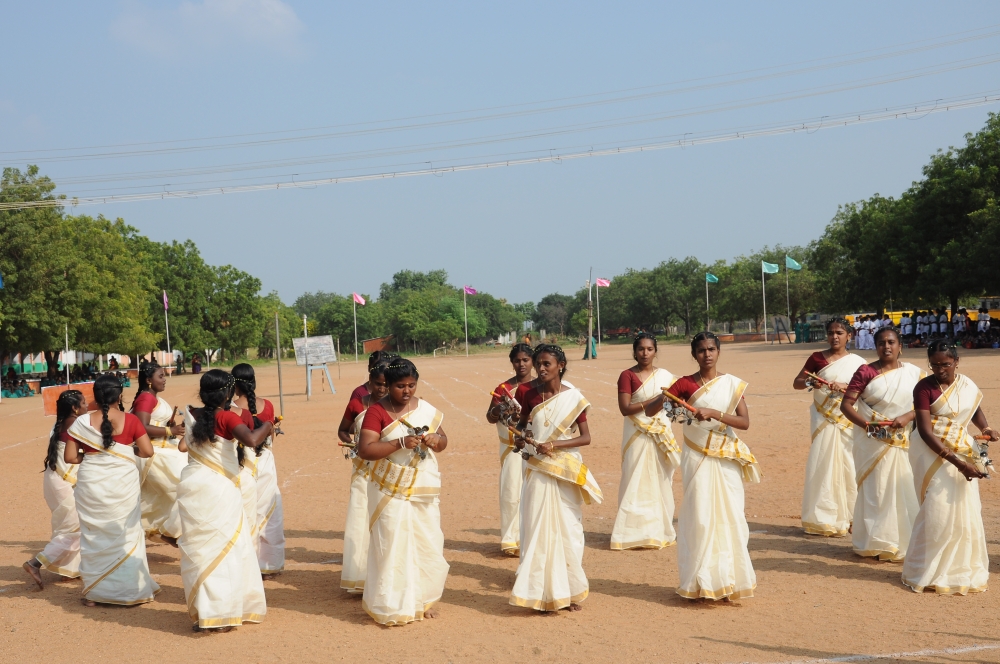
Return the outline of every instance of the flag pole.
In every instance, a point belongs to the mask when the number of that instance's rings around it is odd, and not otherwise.
[[[602,339],[600,319],[600,309],[599,298],[600,288],[598,285],[596,288],[597,321],[598,333],[598,346],[600,346]]]
[[[710,320],[709,297],[708,279],[706,275],[705,281],[706,297],[706,331],[710,331]]]
[[[303,314],[304,343],[303,347],[306,369],[306,391],[307,401],[310,400],[311,394],[311,372],[309,367],[308,344],[307,315]]]
[[[169,357],[170,367],[173,363],[173,358],[170,341],[169,327],[167,298],[165,290],[163,291],[164,307],[165,325],[167,349]]]
[[[352,299],[354,319],[354,329],[355,351],[355,362],[358,363],[359,359],[358,337],[357,330],[357,316],[356,312],[357,302],[352,293]]]
[[[468,329],[467,310],[467,287],[463,286],[463,304],[465,323],[465,347],[467,358],[469,355]]]
[[[69,346],[68,341],[68,323],[65,326],[65,352],[63,360],[64,367],[66,375],[66,383],[69,387],[70,379],[70,375],[68,359]]]
[[[280,410],[279,414],[283,416],[283,389],[281,363],[281,349],[280,342],[279,319],[278,311],[276,309],[275,314],[275,326],[276,350],[278,377],[279,389],[279,404]]]
[[[767,332],[766,328],[767,326],[766,303],[766,295],[765,282],[766,276],[764,271],[763,260],[761,265],[762,279],[762,289],[763,311],[763,331],[765,344],[767,341]]]
[[[789,270],[788,261],[786,255],[786,300],[787,314],[790,327],[792,323],[790,315],[790,306],[789,283]]]

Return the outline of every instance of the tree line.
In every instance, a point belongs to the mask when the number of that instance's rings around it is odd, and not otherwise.
[[[706,264],[693,257],[669,259],[652,268],[626,270],[600,291],[602,328],[680,329],[685,335],[704,328],[707,319],[733,326],[744,320],[757,330],[762,324],[761,261],[780,265],[782,274],[767,275],[766,290],[769,314],[784,314],[788,308],[794,320],[806,312],[840,313],[907,309],[967,305],[979,296],[1000,294],[1000,263],[993,254],[1000,245],[1000,116],[991,113],[980,132],[966,135],[964,146],[938,151],[923,168],[923,177],[895,198],[880,195],[840,206],[820,237],[807,246],[773,246],[729,260]],[[189,354],[219,347],[228,356],[239,356],[254,348],[259,356],[273,356],[275,316],[281,325],[283,351],[302,333],[302,315],[308,316],[310,334],[331,334],[347,353],[354,349],[353,295],[327,292],[304,293],[289,307],[275,293],[261,294],[261,280],[232,266],[208,266],[192,241],[155,243],[121,220],[68,214],[60,207],[0,210],[0,353],[60,349],[68,328],[71,348],[99,352],[141,353],[166,348],[161,291],[169,295],[172,346]],[[551,293],[536,303],[511,303],[484,292],[463,297],[463,289],[450,284],[445,270],[422,272],[402,270],[357,308],[358,340],[394,335],[400,348],[422,351],[463,340],[466,302],[470,340],[480,341],[521,330],[524,320],[558,335],[579,335],[587,330],[587,289],[568,294]],[[31,166],[24,171],[7,167],[0,182],[0,203],[54,199],[55,183]],[[788,300],[786,305],[784,256],[788,255],[802,267],[788,273]],[[708,285],[710,308],[705,307],[706,272],[719,280]]]

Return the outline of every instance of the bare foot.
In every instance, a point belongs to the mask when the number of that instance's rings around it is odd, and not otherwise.
[[[566,609],[567,611],[574,612],[580,611],[582,610],[582,606],[578,604],[574,603],[571,603]]]
[[[22,566],[25,571],[29,574],[38,587],[39,591],[43,589],[43,581],[40,575],[40,568],[36,567],[32,563],[34,559],[24,563]]]
[[[429,609],[424,612],[424,617],[429,619],[433,619],[438,617],[437,611],[434,609]]]
[[[268,580],[272,580],[281,574],[279,573],[281,572],[273,572],[275,573],[262,574],[262,579],[266,581]]]
[[[236,628],[233,626],[227,626],[215,628],[202,628],[195,624],[192,626],[192,630],[197,633],[227,633],[232,631]]]
[[[167,536],[161,534],[160,539],[165,543],[175,548],[178,548],[177,538]]]
[[[94,608],[98,605],[93,601],[89,600],[85,598],[81,598],[81,604],[86,607],[90,608]]]

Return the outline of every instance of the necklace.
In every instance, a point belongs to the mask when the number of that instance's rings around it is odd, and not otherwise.
[[[404,416],[412,411],[412,408],[408,408],[402,415],[392,406],[392,401],[390,398],[389,404],[395,419],[397,420]]]
[[[554,403],[544,406],[542,410],[545,418],[544,425],[547,427],[551,425],[551,411],[554,407]],[[543,403],[553,400],[556,395],[561,391],[561,381],[560,384],[555,391],[552,396],[546,399],[540,389],[538,394],[543,397]]]

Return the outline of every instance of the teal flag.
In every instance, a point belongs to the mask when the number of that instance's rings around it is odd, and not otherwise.
[[[801,270],[802,268],[801,264],[796,261],[790,257],[786,255],[785,258],[785,264],[787,269],[796,270]]]
[[[762,272],[770,274],[774,274],[779,272],[779,265],[762,261],[761,260]]]
[[[718,277],[713,274],[709,273],[706,273],[705,278],[706,276],[706,282],[709,283],[718,283]]]

